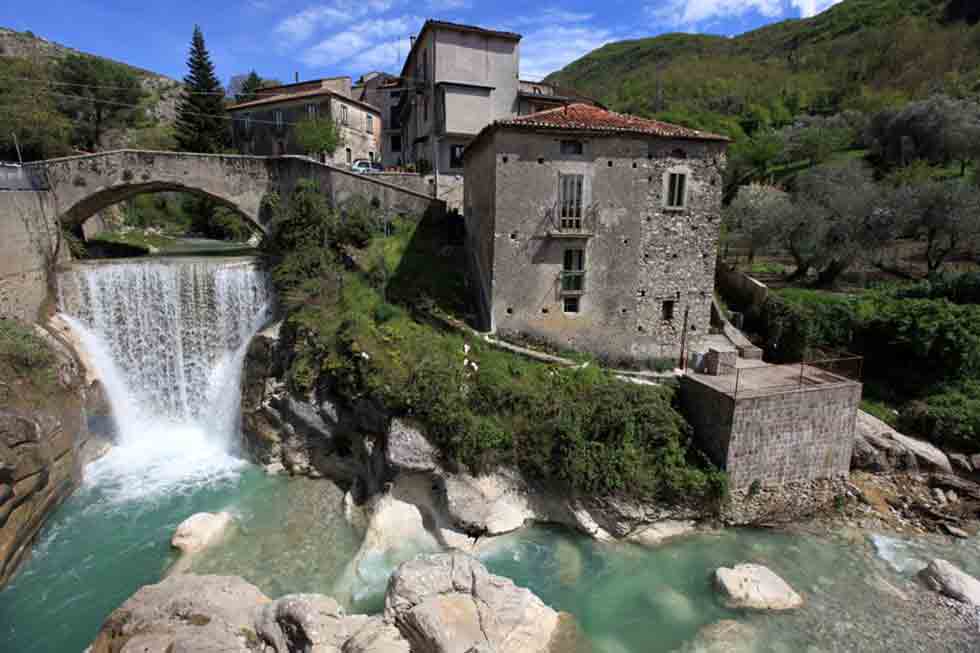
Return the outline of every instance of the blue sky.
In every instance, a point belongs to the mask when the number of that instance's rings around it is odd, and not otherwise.
[[[523,33],[521,76],[533,80],[557,69],[607,42],[679,31],[734,35],[777,20],[813,15],[840,0],[601,0],[546,3],[515,0],[276,0],[167,0],[151,3],[128,0],[5,0],[0,10],[0,26],[27,31],[84,51],[117,59],[177,78],[184,76],[186,55],[193,24],[200,24],[223,84],[233,75],[256,69],[260,75],[290,81],[296,71],[304,78],[349,74],[355,77],[371,70],[398,71],[409,46],[409,37],[430,17]]]

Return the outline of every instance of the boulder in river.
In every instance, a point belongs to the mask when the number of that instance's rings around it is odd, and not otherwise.
[[[964,572],[946,560],[934,559],[920,573],[920,577],[931,589],[956,600],[973,606],[980,607],[980,581]]]
[[[526,589],[515,586],[510,580],[492,575],[476,559],[457,553],[422,556],[401,565],[388,581],[384,616],[348,615],[335,599],[317,594],[287,595],[273,602],[252,585],[237,577],[185,575],[170,576],[159,584],[142,587],[108,617],[89,650],[93,653],[177,652],[270,653],[463,653],[469,651],[491,651],[495,653],[530,653],[579,650],[581,637],[571,616],[557,613]]]
[[[191,555],[199,552],[217,542],[224,534],[233,521],[231,514],[226,512],[218,513],[198,513],[187,518],[178,526],[171,540],[172,547],[179,550],[185,555]]]
[[[490,574],[482,564],[465,554],[453,553],[419,558],[402,564],[391,577],[385,599],[385,619],[396,625],[412,646],[412,650],[421,653],[451,653],[468,651],[472,649],[493,651],[497,653],[531,653],[548,651],[559,626],[559,615],[528,590],[516,586],[511,580]]]
[[[170,576],[159,584],[142,587],[107,618],[90,649],[92,653],[112,653],[181,651],[186,652],[225,651],[232,653],[248,653],[259,642],[252,625],[254,612],[270,600],[256,588],[239,577],[184,575]]]
[[[780,577],[766,567],[754,564],[740,564],[732,568],[718,568],[715,573],[715,586],[723,595],[725,604],[731,608],[744,608],[760,610],[788,610],[803,606],[803,598]]]

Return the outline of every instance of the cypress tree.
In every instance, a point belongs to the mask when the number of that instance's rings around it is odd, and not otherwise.
[[[228,143],[228,130],[224,107],[224,91],[215,73],[214,66],[208,53],[200,27],[195,25],[188,61],[189,72],[184,78],[184,89],[177,106],[176,139],[180,150],[189,152],[210,153],[220,152]]]

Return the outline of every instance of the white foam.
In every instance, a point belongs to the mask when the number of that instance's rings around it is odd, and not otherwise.
[[[249,341],[267,318],[271,292],[264,273],[251,263],[199,260],[83,265],[62,276],[63,285],[74,284],[74,292],[63,294],[62,305],[66,320],[79,337],[103,383],[116,423],[118,446],[86,469],[86,485],[99,491],[110,504],[146,501],[154,497],[185,492],[236,477],[244,463],[232,454],[238,443],[241,368]]]

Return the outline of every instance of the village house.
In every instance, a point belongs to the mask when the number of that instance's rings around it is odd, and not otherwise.
[[[236,148],[243,154],[278,156],[288,154],[313,156],[322,162],[348,166],[357,159],[381,161],[382,114],[378,108],[353,97],[350,76],[312,80],[260,89],[255,99],[230,106],[228,110],[233,118],[233,137]],[[331,119],[340,127],[343,143],[332,155],[322,152],[307,152],[296,140],[294,126],[302,120]]]
[[[465,151],[466,180],[464,206],[468,255],[483,329],[527,336],[572,349],[588,351],[609,360],[647,361],[677,358],[709,332],[727,138],[666,123],[624,115],[586,104],[574,104],[524,116],[499,120],[483,129]]]
[[[543,83],[519,80],[521,34],[439,21],[428,20],[415,38],[401,73],[403,87],[400,110],[402,160],[424,172],[434,172],[440,195],[453,206],[460,205],[464,171],[463,154],[466,147],[483,128],[495,121],[568,103],[576,99],[571,91]],[[595,103],[585,98],[576,100]]]
[[[403,83],[396,76],[381,72],[372,72],[363,75],[352,89],[352,95],[356,99],[378,108],[382,116],[381,151],[381,162],[385,168],[395,168],[403,165],[402,150],[402,140],[400,113],[400,101]]]

